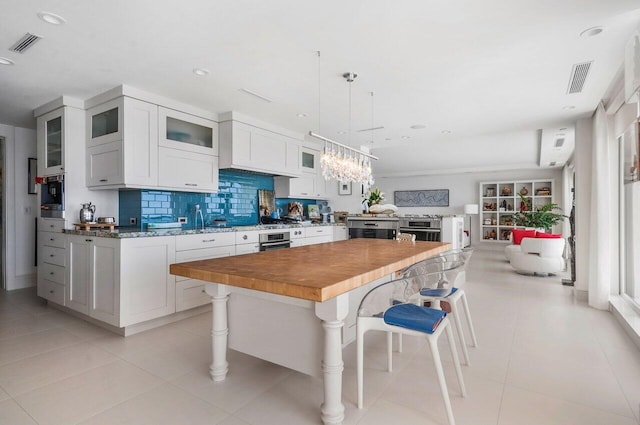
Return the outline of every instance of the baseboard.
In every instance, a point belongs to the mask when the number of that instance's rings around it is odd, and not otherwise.
[[[622,326],[625,331],[630,337],[639,349],[640,347],[640,315],[637,310],[630,305],[622,296],[612,296],[610,299],[610,309],[612,313]]]

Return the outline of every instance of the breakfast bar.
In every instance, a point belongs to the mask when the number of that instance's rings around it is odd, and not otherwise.
[[[396,271],[450,249],[449,243],[431,242],[414,242],[363,238],[220,258],[173,264],[169,267],[171,274],[207,281],[206,291],[212,298],[213,309],[212,328],[212,348],[213,360],[210,370],[213,381],[225,380],[229,367],[226,358],[227,347],[273,362],[313,376],[322,376],[324,384],[324,402],[321,407],[321,419],[326,424],[341,424],[344,418],[344,406],[342,402],[343,341],[342,330],[345,318],[356,309],[358,300],[350,299],[351,295],[390,276]]]

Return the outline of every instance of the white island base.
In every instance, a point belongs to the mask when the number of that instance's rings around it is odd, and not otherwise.
[[[323,302],[316,302],[213,283],[207,283],[206,290],[212,297],[213,310],[212,321],[212,346],[213,362],[209,370],[214,381],[223,381],[226,377],[229,367],[226,357],[227,347],[315,377],[322,377],[324,384],[324,402],[321,407],[321,417],[324,424],[341,424],[344,418],[344,406],[342,402],[342,373],[344,367],[342,357],[342,327],[349,311],[349,292]]]

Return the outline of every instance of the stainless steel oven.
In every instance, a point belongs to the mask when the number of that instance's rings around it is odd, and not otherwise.
[[[421,241],[428,241],[441,242],[441,226],[442,221],[440,217],[411,217],[409,218],[401,218],[399,222],[399,231],[402,233],[408,233],[416,235],[416,240]]]
[[[398,229],[398,218],[392,217],[348,217],[347,221],[347,225],[349,232],[349,238],[366,238],[389,239],[395,239]]]
[[[291,243],[290,238],[290,232],[287,231],[283,232],[271,233],[259,234],[259,251],[267,251],[280,249],[289,248]]]

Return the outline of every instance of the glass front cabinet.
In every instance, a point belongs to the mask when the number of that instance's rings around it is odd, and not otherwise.
[[[42,142],[40,154],[41,159],[38,163],[38,174],[44,176],[64,173],[64,126],[65,122],[64,117],[64,107],[38,117],[38,131],[41,133],[39,138]]]
[[[218,124],[213,121],[196,116],[166,108],[158,107],[159,121],[159,145],[162,147],[170,148],[208,155],[218,155]]]

